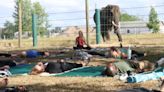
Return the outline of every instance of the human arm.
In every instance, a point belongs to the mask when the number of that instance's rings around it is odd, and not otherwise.
[[[9,69],[11,67],[7,65],[6,65],[2,67],[0,67],[0,71],[1,70]]]

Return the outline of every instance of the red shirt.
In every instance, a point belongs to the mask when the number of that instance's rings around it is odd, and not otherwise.
[[[77,45],[82,46],[85,44],[85,40],[81,37],[77,37],[76,40]]]

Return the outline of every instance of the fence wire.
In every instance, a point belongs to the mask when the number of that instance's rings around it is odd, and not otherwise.
[[[78,31],[83,31],[85,37],[86,31],[86,24],[85,11],[81,10],[83,11],[78,11],[58,12],[48,12],[48,21],[50,25],[51,25],[43,36],[38,36],[38,47],[45,47],[43,48],[50,47],[69,47],[74,45],[75,43],[75,39],[78,35]],[[153,45],[157,46],[158,45],[164,45],[164,42],[161,41],[164,40],[164,34],[160,33],[156,34],[151,34],[151,30],[148,29],[146,24],[147,24],[149,16],[150,11],[146,11],[143,15],[144,10],[142,9],[150,9],[150,7],[131,7],[129,8],[121,8],[120,10],[123,15],[125,13],[138,18],[140,20],[138,21],[121,21],[120,24],[120,32],[123,38],[123,44],[128,45],[145,45],[143,46]],[[2,27],[0,29],[0,37],[1,39],[0,46],[5,47],[10,47],[11,44],[8,43],[12,43],[12,47],[17,47],[18,42],[17,37],[18,39],[18,32],[11,33],[11,34],[7,36],[12,36],[12,38],[8,39],[6,38],[10,38],[5,35],[5,32],[10,29],[4,29],[6,28]],[[89,15],[90,15],[89,20],[90,29],[89,32],[89,40],[91,45],[96,43],[96,33],[95,29],[94,16],[95,10],[91,8]],[[24,32],[23,36],[23,40],[22,43],[24,47],[32,47],[32,35],[31,28],[28,29],[30,30],[23,30],[26,31],[30,31],[28,32]],[[115,34],[114,33],[114,29],[110,32],[110,36],[111,40],[104,43],[107,44],[114,45],[118,45],[118,40]],[[109,14],[109,10],[106,10],[106,13],[105,13],[100,16],[107,16],[107,18],[103,21],[101,19],[101,26],[105,26],[107,27],[111,26],[111,22],[110,22],[106,20],[110,20],[112,16],[108,16],[106,15]],[[3,16],[0,16],[0,21],[1,19],[0,25],[4,25],[4,21],[8,20],[9,21],[13,21],[8,19],[13,17],[9,16],[7,17]],[[164,17],[164,12],[160,11],[157,11],[158,16],[159,20],[162,20],[163,15]],[[164,23],[160,21],[160,26],[161,30],[164,30]],[[158,5],[153,7],[157,8],[161,8],[160,9],[164,7],[164,5]],[[105,30],[101,30],[101,32],[107,31]]]

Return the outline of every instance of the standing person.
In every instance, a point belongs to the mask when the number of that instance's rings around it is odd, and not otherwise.
[[[91,49],[91,47],[86,43],[84,38],[83,33],[82,31],[79,31],[78,34],[80,36],[76,37],[76,42],[75,40],[76,47],[72,47],[75,49]],[[85,44],[87,47],[84,47]]]

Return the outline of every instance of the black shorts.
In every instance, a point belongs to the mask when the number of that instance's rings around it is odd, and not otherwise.
[[[8,59],[4,60],[0,60],[0,67],[2,67],[6,65],[11,66],[9,67],[13,67],[16,66],[16,62],[15,64],[14,60]]]

